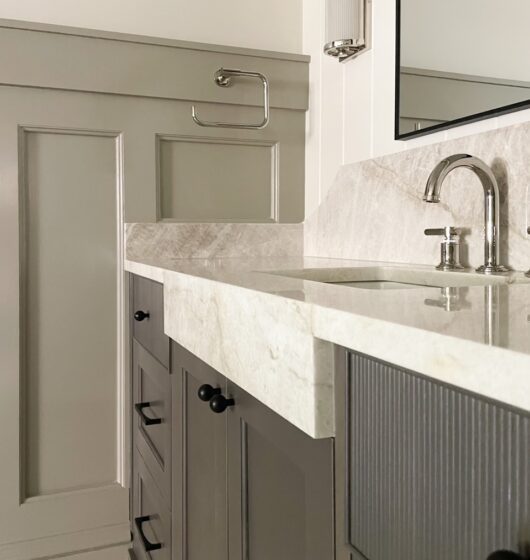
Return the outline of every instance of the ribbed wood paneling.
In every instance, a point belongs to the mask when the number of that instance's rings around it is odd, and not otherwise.
[[[494,551],[501,549],[523,552],[530,538],[530,420],[527,416],[360,355],[351,354],[349,359],[348,468],[350,489],[349,518],[350,543],[369,560],[484,560]]]

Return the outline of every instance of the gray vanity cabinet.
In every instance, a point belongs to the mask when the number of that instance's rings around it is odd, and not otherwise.
[[[227,397],[233,398],[235,404],[226,411],[228,426],[228,484],[230,540],[229,544],[230,560],[330,560],[334,558],[333,497],[333,441],[329,439],[315,440],[300,431],[233,383],[228,382]]]
[[[374,560],[485,560],[495,551],[511,551],[528,559],[530,538],[530,415],[486,399],[428,379],[419,375],[356,353],[339,348],[336,352],[337,373],[336,392],[336,450],[337,560],[369,559]],[[518,558],[503,552],[495,560]]]
[[[268,560],[334,560],[333,493],[333,439],[315,440],[299,430],[178,344],[170,341],[163,333],[163,291],[161,285],[135,275],[132,280],[132,356],[133,438],[132,515],[133,549],[138,560]],[[219,397],[220,408],[214,413],[209,399]],[[170,369],[164,364],[170,359]]]

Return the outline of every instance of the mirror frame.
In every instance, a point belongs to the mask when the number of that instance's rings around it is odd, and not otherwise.
[[[466,124],[476,122],[498,116],[526,109],[530,107],[530,100],[519,102],[458,118],[448,122],[435,125],[416,131],[401,134],[399,129],[400,109],[400,101],[401,95],[400,91],[401,73],[401,4],[403,0],[396,0],[396,39],[395,62],[395,109],[394,136],[395,140],[405,140],[427,135],[432,133],[457,127]]]

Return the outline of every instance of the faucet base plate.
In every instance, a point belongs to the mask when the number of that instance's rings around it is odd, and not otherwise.
[[[476,269],[476,272],[485,274],[500,273],[505,273],[510,272],[508,268],[502,265],[483,265]]]
[[[463,270],[464,268],[462,265],[458,264],[453,264],[443,263],[443,262],[438,265],[435,268],[440,271],[452,271]]]

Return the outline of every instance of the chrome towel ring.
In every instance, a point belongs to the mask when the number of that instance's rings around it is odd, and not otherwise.
[[[232,83],[234,77],[252,77],[260,80],[263,87],[263,93],[264,115],[263,119],[260,123],[252,124],[244,124],[210,121],[202,121],[197,114],[196,106],[192,104],[192,118],[197,125],[204,127],[215,127],[241,129],[246,129],[259,130],[265,128],[269,122],[269,84],[266,76],[258,72],[253,72],[234,69],[229,69],[221,68],[214,73],[214,80],[217,85],[221,87],[229,87]]]

